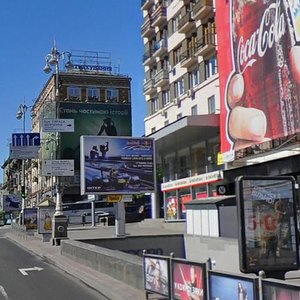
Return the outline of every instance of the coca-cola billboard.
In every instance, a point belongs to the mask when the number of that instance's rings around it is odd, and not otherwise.
[[[217,0],[216,5],[216,20],[218,36],[218,58],[220,78],[221,106],[221,138],[222,144],[221,149],[223,153],[243,148],[277,138],[290,135],[300,131],[300,0]]]

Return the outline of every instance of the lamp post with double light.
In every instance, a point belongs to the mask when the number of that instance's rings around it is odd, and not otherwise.
[[[55,90],[56,112],[56,118],[58,118],[58,103],[60,95],[59,82],[59,67],[60,61],[61,59],[65,59],[66,56],[68,59],[67,63],[65,65],[66,69],[69,70],[73,68],[73,65],[71,61],[71,53],[69,52],[59,52],[55,46],[51,48],[51,53],[47,54],[45,58],[46,62],[46,64],[43,70],[46,74],[48,74],[52,71],[52,67],[55,67]],[[59,176],[57,176],[56,181],[56,203],[55,216],[58,216],[63,215],[62,208],[62,204],[60,187],[60,183]],[[56,146],[58,145],[58,141],[59,137],[57,131],[56,142]],[[58,155],[57,156],[58,149],[56,149],[56,159]]]
[[[60,94],[59,77],[60,69],[59,71],[60,61],[63,59],[68,58],[68,60],[64,67],[68,70],[73,69],[73,65],[71,61],[71,52],[59,52],[55,46],[53,46],[49,54],[45,56],[46,64],[43,71],[48,74],[52,71],[52,67],[56,68],[54,72],[55,80],[55,91],[56,113],[56,118],[59,118],[58,110],[59,106]],[[55,179],[56,187],[56,204],[55,211],[53,219],[53,225],[52,230],[53,244],[60,244],[60,238],[63,238],[67,236],[66,229],[67,220],[63,214],[62,205],[62,199],[60,183],[60,177],[56,175],[56,181]],[[56,135],[55,143],[56,159],[58,158],[59,148],[59,134],[57,130]]]
[[[21,217],[20,222],[21,220],[21,225],[24,225],[24,215],[25,203],[26,195],[25,176],[25,159],[22,159],[21,182],[21,192],[22,202],[21,213]],[[32,106],[27,106],[24,104],[20,104],[17,111],[16,118],[19,120],[23,119],[23,132],[25,135],[26,129],[26,114],[27,110]]]

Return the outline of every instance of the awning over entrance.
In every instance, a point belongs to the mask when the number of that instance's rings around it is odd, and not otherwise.
[[[157,149],[162,149],[167,152],[171,149],[174,149],[174,145],[189,145],[193,141],[201,141],[219,135],[219,125],[220,123],[219,118],[220,118],[219,114],[212,114],[208,115],[203,115],[187,116],[180,119],[175,122],[168,125],[149,136],[155,139],[155,144]]]

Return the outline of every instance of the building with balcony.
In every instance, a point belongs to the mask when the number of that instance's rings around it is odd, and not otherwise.
[[[166,220],[180,220],[185,219],[185,208],[184,203],[191,200],[216,195],[216,183],[222,179],[223,174],[217,163],[217,155],[220,146],[219,133],[219,112],[220,106],[218,72],[216,56],[217,51],[213,1],[152,0],[142,1],[141,7],[144,18],[141,34],[145,45],[144,62],[145,71],[144,92],[147,108],[147,115],[145,119],[145,135],[155,139],[159,186],[162,193],[161,205],[164,209]],[[151,53],[149,49],[153,44],[155,49]],[[153,34],[144,34],[151,30]]]
[[[288,134],[274,135],[259,143],[249,142],[237,147],[229,153],[219,155],[221,141],[220,136],[225,137],[224,133],[226,126],[224,119],[224,108],[225,104],[221,107],[221,92],[217,54],[220,66],[222,62],[219,46],[226,47],[225,43],[218,46],[215,20],[219,3],[212,0],[173,0],[165,1],[153,0],[143,2],[142,8],[144,19],[151,18],[153,12],[160,6],[166,9],[166,22],[157,23],[151,36],[142,36],[145,45],[161,41],[162,37],[166,39],[165,46],[165,51],[158,55],[148,64],[144,64],[145,70],[145,83],[151,78],[152,82],[151,88],[144,92],[147,109],[147,115],[145,119],[145,135],[155,139],[156,148],[157,168],[159,172],[159,187],[162,192],[162,199],[161,204],[164,208],[164,218],[169,221],[173,220],[178,221],[186,218],[185,202],[192,200],[210,197],[220,193],[235,194],[235,181],[238,176],[245,175],[255,175],[274,176],[285,175],[292,176],[299,182],[300,178],[299,157],[299,143],[300,135],[298,129]],[[228,25],[224,30],[223,25],[218,28],[219,42],[224,42],[224,32],[219,31],[230,31]],[[270,109],[268,118],[273,122],[272,126],[276,126],[277,120]],[[293,100],[298,103],[296,91]],[[296,86],[292,78],[290,87]],[[222,66],[230,60],[227,56]],[[223,113],[223,120],[221,116],[221,108]],[[288,114],[292,115],[291,110]]]

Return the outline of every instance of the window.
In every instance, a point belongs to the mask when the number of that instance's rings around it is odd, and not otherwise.
[[[119,91],[116,89],[106,89],[106,101],[109,102],[118,102],[119,98]]]
[[[197,105],[193,105],[195,106],[192,106],[191,111],[191,115],[197,115]]]
[[[169,90],[166,90],[162,91],[162,98],[163,106],[165,106],[170,103],[170,95]]]
[[[167,120],[164,122],[164,126],[170,125],[169,124],[169,120]]]
[[[179,21],[181,18],[181,14],[179,14],[173,18],[172,21],[172,33],[173,33],[177,32]]]
[[[177,115],[177,120],[181,119],[182,117],[182,113],[181,113]]]
[[[208,98],[208,113],[210,114],[214,114],[216,112],[215,101],[215,97],[214,95]]]
[[[158,100],[157,98],[153,98],[151,101],[151,109],[152,113],[153,113],[157,112],[159,108],[158,105]]]
[[[182,50],[181,46],[176,49],[174,49],[173,53],[173,57],[174,65],[178,64],[180,62],[181,58]]]
[[[79,87],[75,86],[71,86],[67,88],[67,95],[70,100],[80,100],[81,98],[81,91]]]
[[[91,87],[87,89],[87,100],[90,101],[99,101],[99,89],[94,87]]]
[[[154,127],[152,128],[151,129],[151,133],[154,133],[156,130],[156,128]]]
[[[183,95],[185,91],[184,84],[184,79],[183,78],[179,79],[176,83],[175,81],[175,93],[176,97],[179,96]]]
[[[190,88],[192,88],[198,85],[199,83],[200,85],[200,73],[199,69],[196,69],[192,71],[189,74],[189,82]]]
[[[205,61],[205,76],[207,80],[209,78],[218,72],[217,67],[217,61],[215,56]]]

